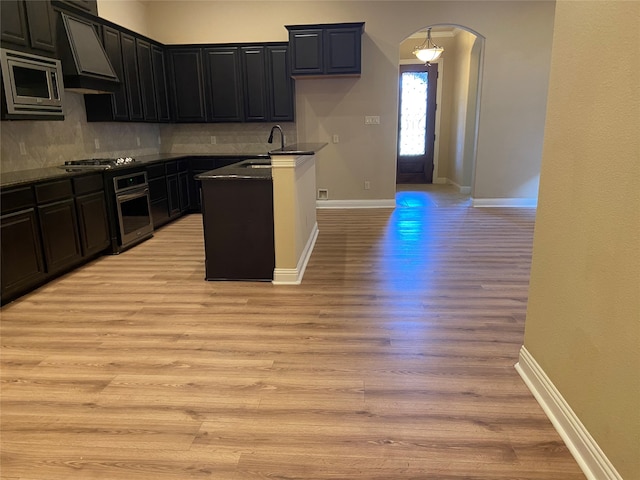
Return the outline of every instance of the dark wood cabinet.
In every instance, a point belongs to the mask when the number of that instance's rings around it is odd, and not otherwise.
[[[73,183],[78,221],[79,231],[83,257],[88,257],[103,251],[110,246],[110,235],[107,208],[102,174],[93,174],[74,178]]]
[[[167,50],[169,58],[170,83],[172,94],[173,120],[177,122],[206,122],[207,118],[205,104],[204,75],[202,64],[202,53],[200,48],[176,48]]]
[[[116,29],[104,25],[102,28],[102,39],[104,48],[108,58],[116,74],[121,81],[120,86],[117,91],[112,94],[92,94],[84,96],[87,121],[125,121],[129,120],[129,113],[126,82],[124,80],[124,69],[122,55],[120,32]]]
[[[158,121],[165,122],[170,121],[170,112],[166,70],[165,57],[164,49],[156,45],[151,45],[152,59],[153,77]]]
[[[163,163],[148,166],[146,170],[148,182],[152,218],[154,229],[163,225],[169,221],[169,210],[167,186],[165,168]]]
[[[129,115],[130,120],[136,121],[140,121],[144,119],[144,115],[142,101],[139,74],[137,61],[136,40],[133,36],[120,32],[124,75],[124,81],[126,85]]]
[[[244,121],[267,121],[269,117],[267,109],[268,105],[265,51],[265,47],[261,45],[247,46],[240,48],[242,63],[242,78],[244,89]]]
[[[28,209],[1,216],[0,235],[0,244],[1,260],[0,269],[2,273],[1,278],[2,303],[43,282],[46,276],[43,259],[41,243],[36,215],[34,207]]]
[[[203,50],[206,70],[208,119],[212,121],[242,121],[244,117],[243,110],[243,87],[241,75],[240,50],[238,46],[224,46],[220,47],[207,48]]]
[[[267,86],[268,100],[268,120],[273,121],[293,121],[295,109],[294,81],[291,77],[287,43],[282,44],[266,45]]]
[[[41,227],[45,262],[47,273],[57,273],[79,262],[82,258],[82,252],[80,244],[76,212],[73,198],[38,206],[38,215]]]
[[[1,10],[0,15],[0,38],[4,47],[47,56],[55,56],[56,48],[54,13],[49,0],[1,0],[0,4]]]
[[[289,33],[291,72],[293,76],[340,75],[361,75],[361,39],[364,28],[364,22],[353,23],[287,26]]]
[[[96,16],[98,15],[97,0],[56,0],[55,4],[56,3],[65,8],[70,8],[84,13],[88,13]]]
[[[143,109],[143,117],[145,121],[158,121],[155,87],[153,73],[152,52],[150,43],[140,39],[136,39],[136,43],[138,67],[140,81],[141,97]]]

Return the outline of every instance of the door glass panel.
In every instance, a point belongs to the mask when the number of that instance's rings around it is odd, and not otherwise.
[[[424,155],[426,150],[426,128],[427,106],[428,76],[428,72],[405,72],[401,74],[401,96],[400,100],[401,104],[399,144],[401,156]]]

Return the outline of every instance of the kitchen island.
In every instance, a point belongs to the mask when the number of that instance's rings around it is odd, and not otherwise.
[[[206,257],[206,279],[270,280],[275,284],[300,284],[318,234],[316,215],[315,153],[326,145],[322,143],[311,144],[297,144],[269,152],[271,158],[270,163],[264,159],[250,159],[219,169],[198,175],[196,179],[202,182],[203,216]],[[268,273],[270,258],[273,266]],[[232,245],[234,252],[229,251]]]

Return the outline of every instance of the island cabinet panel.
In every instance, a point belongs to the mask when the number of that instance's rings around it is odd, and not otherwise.
[[[315,25],[295,25],[286,27],[289,32],[291,71],[292,75],[302,77],[307,76],[330,75],[361,75],[361,39],[364,29],[364,22],[356,23],[327,24]]]
[[[46,56],[55,56],[56,49],[54,13],[49,0],[1,0],[0,5],[1,9],[0,16],[0,37],[3,47]]]
[[[140,39],[136,39],[136,51],[140,84],[141,96],[143,111],[143,117],[145,121],[157,121],[158,117],[156,99],[155,87],[153,75],[153,68],[151,44],[148,42]]]
[[[207,122],[202,55],[202,50],[198,48],[172,48],[167,51],[169,60],[169,79],[172,95],[173,120],[177,122]]]
[[[170,119],[169,94],[168,90],[166,69],[165,54],[164,50],[160,47],[156,45],[151,45],[152,57],[153,76],[154,88],[156,97],[157,119],[162,122],[168,122]]]
[[[139,121],[143,120],[144,116],[140,83],[140,79],[137,60],[136,41],[135,37],[121,32],[121,41],[124,75],[124,81],[126,85],[129,115],[130,120]]]
[[[267,73],[267,89],[269,101],[268,113],[271,121],[293,121],[295,100],[294,95],[294,82],[291,76],[289,62],[288,48],[286,44],[278,45],[266,45]]]
[[[228,122],[244,120],[243,109],[243,93],[241,73],[240,50],[236,45],[231,47],[216,47],[204,49],[208,92],[207,98],[208,116],[209,121],[223,121]]]

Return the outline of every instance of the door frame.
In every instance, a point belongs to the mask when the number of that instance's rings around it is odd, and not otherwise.
[[[447,182],[446,178],[442,178],[438,176],[440,145],[441,108],[438,107],[442,104],[442,84],[444,73],[444,58],[440,57],[435,61],[429,63],[438,64],[438,72],[436,84],[436,101],[435,124],[435,137],[433,157],[433,163],[434,167],[432,184],[443,184]],[[400,60],[399,66],[406,65],[422,65],[425,63],[417,59],[413,60]],[[396,153],[396,173],[397,171],[397,151]]]

